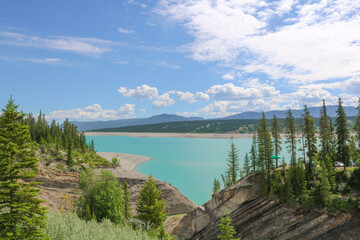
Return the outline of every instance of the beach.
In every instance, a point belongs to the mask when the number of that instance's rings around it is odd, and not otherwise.
[[[141,163],[145,162],[151,159],[151,158],[144,156],[128,154],[123,153],[105,152],[97,152],[98,155],[106,159],[106,160],[111,162],[114,157],[118,159],[120,163],[120,167],[122,170],[129,171],[134,171],[137,165]]]
[[[164,137],[185,138],[206,138],[225,139],[229,139],[232,137],[237,139],[241,139],[252,138],[254,134],[238,133],[155,133],[133,132],[86,132],[85,135],[88,136],[120,136],[141,137]]]

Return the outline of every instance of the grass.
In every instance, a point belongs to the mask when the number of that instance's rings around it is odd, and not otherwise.
[[[48,223],[47,228],[45,232],[51,239],[56,240],[90,240],[136,240],[153,240],[158,238],[153,238],[148,235],[145,231],[141,230],[133,230],[130,226],[126,225],[115,225],[109,220],[105,220],[100,223],[93,221],[87,222],[78,218],[76,214],[62,214],[55,212],[49,212],[47,216],[48,217],[47,222]]]

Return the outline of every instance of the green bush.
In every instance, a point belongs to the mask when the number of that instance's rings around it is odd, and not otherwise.
[[[102,170],[100,175],[96,174],[93,170],[89,169],[90,170],[83,171],[80,176],[80,185],[79,187],[83,192],[82,196],[80,196],[77,206],[77,210],[78,216],[86,220],[89,220],[93,218],[100,222],[104,219],[110,219],[113,223],[118,223],[122,222],[124,210],[123,191],[118,181],[114,175],[110,171]]]
[[[141,230],[133,230],[130,226],[124,225],[114,225],[110,220],[106,219],[99,223],[95,221],[91,221],[87,222],[80,219],[74,214],[63,214],[51,212],[46,216],[48,217],[47,222],[47,229],[45,232],[51,239],[56,240],[90,240],[104,240],[102,239],[111,240],[146,240],[157,239],[149,236],[145,231]]]

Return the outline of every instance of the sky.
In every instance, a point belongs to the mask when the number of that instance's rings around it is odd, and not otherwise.
[[[357,106],[360,89],[360,1],[356,0],[151,0],[78,0],[74,1],[66,0],[13,0],[0,2],[0,106],[4,108],[11,94],[22,111],[37,114],[41,109],[48,119],[90,121],[148,117],[163,113],[210,118],[222,117],[248,111],[264,111],[286,109],[300,109],[304,105],[319,106],[325,98],[328,105],[335,105],[340,97],[346,106]]]

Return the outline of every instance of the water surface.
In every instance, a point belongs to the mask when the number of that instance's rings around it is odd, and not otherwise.
[[[144,137],[112,136],[87,136],[87,141],[94,140],[96,150],[102,152],[116,152],[147,156],[153,159],[137,166],[136,170],[147,175],[151,174],[156,178],[171,184],[177,188],[194,203],[200,205],[210,200],[212,192],[212,188],[214,177],[220,178],[226,167],[227,152],[230,148],[230,139],[186,138],[158,137],[160,138]],[[241,166],[243,165],[245,154],[251,150],[252,139],[234,139],[234,143],[239,151],[239,157]]]

